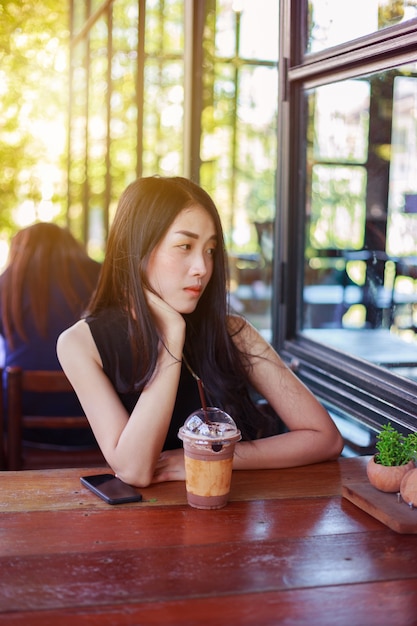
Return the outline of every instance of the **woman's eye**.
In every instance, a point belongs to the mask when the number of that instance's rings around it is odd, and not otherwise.
[[[217,248],[209,248],[207,251],[207,252],[210,256],[214,256],[216,249]]]
[[[181,244],[179,247],[184,250],[189,250],[191,249],[191,245],[189,244]]]

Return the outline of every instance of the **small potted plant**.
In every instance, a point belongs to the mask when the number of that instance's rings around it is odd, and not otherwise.
[[[368,478],[372,485],[378,489],[385,492],[396,492],[400,491],[401,480],[406,473],[415,468],[415,460],[417,453],[417,433],[412,433],[405,435],[401,433],[392,427],[391,423],[388,423],[383,426],[381,431],[377,436],[376,448],[377,452],[372,459],[368,462],[367,471]]]

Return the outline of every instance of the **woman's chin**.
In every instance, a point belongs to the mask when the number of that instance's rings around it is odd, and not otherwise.
[[[194,303],[177,307],[172,307],[179,313],[183,315],[186,315],[194,312],[196,308],[197,304],[197,303],[198,302]]]

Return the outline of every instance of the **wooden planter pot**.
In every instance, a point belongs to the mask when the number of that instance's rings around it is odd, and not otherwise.
[[[405,465],[397,466],[386,466],[376,463],[374,457],[367,463],[367,475],[370,482],[374,487],[384,492],[399,492],[402,478],[406,473],[415,468],[415,463],[411,461]]]

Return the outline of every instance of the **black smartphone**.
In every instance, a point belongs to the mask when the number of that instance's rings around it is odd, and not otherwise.
[[[109,504],[113,505],[132,502],[138,502],[142,500],[142,495],[138,492],[136,488],[120,480],[119,478],[112,474],[108,473],[109,474],[103,474],[87,476],[84,476],[80,478],[82,484]]]

